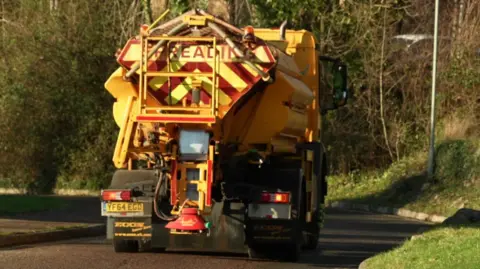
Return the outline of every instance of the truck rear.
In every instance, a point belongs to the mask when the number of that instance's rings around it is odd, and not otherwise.
[[[201,10],[193,10],[159,26],[142,26],[139,35],[129,40],[116,59],[120,66],[110,77],[105,86],[115,99],[113,117],[120,129],[113,157],[113,161],[117,169],[108,188],[102,191],[102,215],[108,218],[107,235],[117,252],[135,252],[148,248],[249,253],[250,257],[263,257],[295,261],[302,250],[316,248],[324,213],[324,199],[327,194],[327,161],[324,147],[320,140],[321,106],[335,108],[346,103],[346,67],[340,61],[321,57],[318,53],[313,35],[306,31],[286,30],[284,23],[279,29],[237,28]],[[322,63],[322,59],[333,66],[327,71]]]

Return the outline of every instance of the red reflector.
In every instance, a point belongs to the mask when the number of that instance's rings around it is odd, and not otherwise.
[[[122,200],[130,200],[131,198],[131,192],[129,191],[122,191],[120,194],[121,201]]]
[[[290,199],[289,194],[290,193],[262,193],[261,200],[262,202],[275,203],[288,203]]]
[[[131,200],[131,191],[103,191],[102,194],[102,199],[105,201],[120,201],[124,200],[126,201]]]
[[[262,193],[261,200],[263,202],[270,202],[270,193]]]

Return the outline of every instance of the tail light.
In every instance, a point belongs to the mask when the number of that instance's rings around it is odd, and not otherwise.
[[[105,191],[102,191],[102,199],[105,201],[127,201],[131,200],[132,194],[130,190],[109,190]]]
[[[263,192],[261,196],[261,200],[262,202],[271,203],[289,203],[290,201],[290,194],[288,193],[267,193]]]

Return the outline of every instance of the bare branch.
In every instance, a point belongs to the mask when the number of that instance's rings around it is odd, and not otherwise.
[[[10,25],[14,26],[18,28],[23,28],[21,29],[25,28],[22,24],[14,22],[11,21],[4,18],[2,18],[0,19],[0,23],[2,22],[7,24]]]

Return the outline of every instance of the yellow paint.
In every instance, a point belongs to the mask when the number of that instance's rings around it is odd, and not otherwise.
[[[269,62],[269,57],[267,56],[267,52],[266,52],[264,47],[257,47],[254,51],[254,53],[257,59],[261,62]]]
[[[106,211],[109,212],[143,212],[144,210],[144,204],[140,202],[111,202],[106,204]]]
[[[240,92],[245,89],[247,85],[244,80],[239,77],[236,73],[225,64],[221,62],[220,61],[218,68],[220,75],[224,78],[235,88]],[[213,67],[213,63],[207,63],[209,64],[212,69]]]
[[[115,233],[114,236],[123,237],[151,237],[151,233]]]
[[[319,108],[316,99],[321,92],[319,84],[318,55],[315,49],[315,39],[312,33],[302,30],[286,30],[286,41],[279,40],[279,30],[256,28],[254,32],[256,36],[272,43],[277,48],[275,52],[276,57],[275,81],[248,99],[234,114],[232,99],[218,88],[219,80],[214,83],[212,77],[221,77],[239,91],[248,91],[248,84],[225,63],[241,64],[253,76],[259,75],[246,64],[235,58],[230,47],[224,43],[212,46],[214,38],[165,36],[145,37],[154,40],[168,39],[173,42],[180,40],[211,42],[211,49],[204,45],[194,45],[182,50],[178,45],[169,54],[169,65],[162,70],[155,70],[163,72],[176,72],[187,63],[208,63],[217,72],[210,77],[206,74],[198,75],[198,69],[191,74],[182,74],[187,77],[183,83],[172,89],[172,98],[175,109],[170,110],[170,114],[162,114],[170,117],[181,116],[189,119],[189,123],[178,124],[179,128],[202,129],[212,131],[214,138],[224,143],[239,143],[239,151],[246,151],[252,148],[252,144],[264,144],[275,151],[291,151],[298,141],[314,141],[318,139],[320,119]],[[118,68],[105,83],[106,88],[117,100],[113,107],[113,116],[120,130],[114,156],[114,161],[117,168],[125,164],[127,157],[137,160],[142,153],[152,152],[152,148],[143,148],[139,141],[150,131],[155,130],[152,123],[146,121],[139,124],[136,120],[136,114],[158,116],[156,109],[145,110],[145,107],[166,108],[161,103],[146,92],[146,101],[139,97],[139,84],[146,82],[134,75],[132,82],[123,79],[124,70]],[[178,170],[182,172],[182,179],[178,181],[178,200],[173,212],[177,213],[183,203],[197,206],[202,210],[206,210],[204,203],[205,198],[206,180],[201,172],[201,178],[193,183],[197,185],[200,192],[199,201],[186,201],[185,191],[186,187],[186,167],[194,167],[204,171],[207,167],[205,162],[191,164],[179,162]],[[217,101],[202,110],[183,106],[181,100],[191,90],[193,81],[201,81],[202,87]],[[168,73],[151,74],[153,78],[148,84],[151,89],[157,90],[168,81]],[[139,62],[142,48],[139,44],[131,46],[124,59]],[[217,117],[216,124],[194,124],[190,121],[197,115]],[[270,60],[263,47],[258,47],[255,51],[254,64],[261,69],[259,62]],[[203,25],[212,17],[206,16],[191,16],[184,19],[191,25]],[[163,125],[170,140],[178,137],[175,127],[175,122]],[[154,61],[161,53],[157,53],[149,62]],[[161,151],[165,151],[165,147],[159,147]],[[135,109],[129,109],[132,103]],[[214,62],[216,56],[218,61]]]
[[[196,26],[205,26],[207,21],[208,20],[212,20],[214,17],[210,15],[208,16],[189,15],[188,15],[184,17],[184,22],[188,23],[189,25]]]
[[[115,222],[115,227],[124,228],[138,228],[143,227],[146,225],[142,222]],[[149,227],[148,225],[147,227]]]
[[[168,9],[163,13],[148,27],[147,31],[149,31],[155,26],[156,26],[159,21],[167,15],[170,11],[170,9]]]
[[[205,175],[208,168],[207,163],[177,163],[177,169],[181,174],[181,178],[177,182],[177,189],[179,192],[177,205],[182,205],[187,201],[186,190],[187,184],[196,184],[199,195],[199,200],[193,201],[188,199],[188,203],[193,206],[197,206],[200,211],[204,211],[208,208],[205,205],[205,200],[207,189],[207,178],[203,175]],[[199,169],[199,180],[187,180],[187,169]],[[178,214],[180,209],[181,208],[173,208],[171,214]]]
[[[206,77],[196,77],[199,79],[203,81],[202,87],[211,95],[212,93],[212,80]],[[232,100],[230,97],[221,90],[218,90],[219,97],[219,101],[220,105],[228,105]]]

